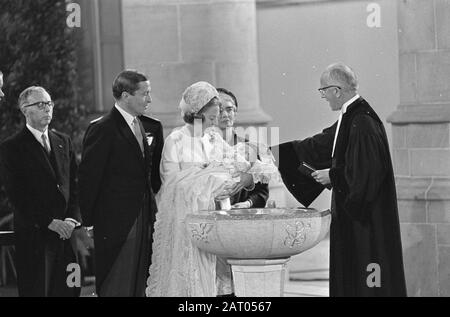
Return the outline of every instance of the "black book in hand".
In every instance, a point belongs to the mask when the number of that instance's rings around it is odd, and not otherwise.
[[[316,171],[316,169],[310,165],[304,162],[302,162],[298,168],[298,171],[304,175],[311,177],[312,177],[311,174]]]
[[[312,178],[314,178],[310,175],[317,170],[316,169],[310,165],[304,162],[302,162],[298,168],[298,171],[304,175]],[[332,189],[331,184],[330,184],[323,186],[330,190]]]

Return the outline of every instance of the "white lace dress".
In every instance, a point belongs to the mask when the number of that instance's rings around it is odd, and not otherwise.
[[[204,252],[193,246],[186,230],[184,221],[187,214],[196,213],[201,210],[215,210],[214,198],[227,186],[238,180],[232,178],[231,173],[238,171],[249,171],[251,164],[239,153],[242,149],[237,150],[227,144],[218,133],[211,132],[203,137],[192,137],[187,125],[170,134],[166,139],[162,155],[161,168],[162,186],[156,197],[158,207],[153,238],[152,255],[152,263],[149,269],[149,277],[147,283],[146,295],[150,297],[211,297],[229,290],[217,290],[216,281],[216,255]],[[255,181],[263,180],[262,176],[267,176],[258,164],[253,164],[255,172],[253,176]],[[219,276],[220,287],[230,287],[223,283]],[[277,171],[274,165],[272,171]]]

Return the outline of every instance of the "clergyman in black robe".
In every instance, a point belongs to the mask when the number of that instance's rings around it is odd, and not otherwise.
[[[288,142],[273,148],[274,153],[278,159],[280,173],[288,189],[300,203],[307,207],[323,190],[325,185],[332,187],[332,219],[330,231],[330,296],[406,296],[406,291],[395,183],[388,142],[382,122],[368,103],[356,93],[357,85],[356,77],[350,68],[340,63],[330,65],[321,77],[321,94],[329,103],[333,110],[341,110],[341,116],[336,123],[319,134],[301,141]],[[298,169],[303,161],[319,170],[309,176]]]

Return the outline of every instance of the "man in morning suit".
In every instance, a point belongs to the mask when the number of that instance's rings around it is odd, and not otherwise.
[[[133,297],[144,296],[147,276],[151,258],[151,241],[156,210],[151,181],[151,153],[139,115],[143,115],[151,102],[151,88],[149,80],[145,75],[133,70],[126,70],[117,75],[112,87],[115,104],[109,114],[91,123],[84,137],[82,159],[79,171],[80,197],[80,206],[85,225],[94,227],[95,262],[96,288],[97,294],[104,297],[109,296]]]

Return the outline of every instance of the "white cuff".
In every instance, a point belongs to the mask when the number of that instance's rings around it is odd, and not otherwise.
[[[75,227],[77,227],[81,226],[81,223],[72,218],[65,218],[64,221],[69,221],[75,224]]]

